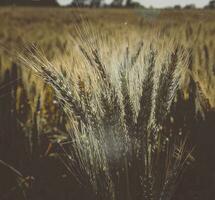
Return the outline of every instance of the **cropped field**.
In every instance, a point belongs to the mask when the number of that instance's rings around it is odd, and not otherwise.
[[[215,101],[215,10],[191,10],[187,11],[165,10],[113,9],[81,9],[59,8],[27,8],[5,7],[0,10],[0,34],[0,176],[0,199],[16,200],[20,199],[38,199],[42,200],[57,199],[95,199],[94,191],[98,199],[116,199],[135,200],[141,198],[135,193],[137,189],[135,183],[131,189],[131,194],[127,194],[128,185],[119,183],[113,178],[105,173],[101,172],[97,163],[91,163],[98,159],[105,160],[99,153],[97,158],[88,161],[84,156],[94,157],[97,153],[79,150],[79,155],[84,155],[82,162],[77,164],[77,168],[83,167],[83,163],[89,171],[90,181],[85,184],[80,184],[73,173],[69,173],[72,167],[68,163],[68,158],[64,160],[65,154],[59,144],[68,140],[68,130],[76,127],[75,112],[68,114],[67,101],[59,102],[70,87],[76,101],[85,102],[84,96],[92,98],[91,107],[95,106],[96,114],[100,111],[101,102],[96,108],[98,93],[102,93],[103,86],[109,88],[108,84],[113,84],[118,92],[123,93],[127,88],[120,90],[117,85],[120,78],[117,66],[123,63],[136,66],[129,72],[131,81],[129,95],[133,104],[133,109],[118,117],[127,116],[127,132],[131,131],[132,113],[137,115],[133,124],[138,123],[139,106],[137,97],[141,96],[138,83],[143,80],[137,75],[141,69],[137,67],[150,61],[150,52],[154,53],[155,65],[161,65],[157,73],[162,74],[163,64],[171,65],[175,55],[183,67],[188,67],[181,75],[176,97],[172,101],[170,111],[165,122],[164,135],[164,141],[168,141],[171,135],[177,134],[176,141],[180,140],[182,133],[184,138],[189,138],[189,144],[195,147],[192,158],[193,164],[188,166],[187,170],[178,184],[172,199],[177,200],[191,199],[200,200],[210,200],[215,198],[215,194],[213,189],[215,185],[214,137]],[[108,72],[103,73],[104,85],[99,82],[88,66],[91,61],[100,69],[101,61],[105,63]],[[46,77],[38,77],[45,72],[41,62],[47,67],[48,72],[59,74],[65,79],[65,84],[60,81],[58,87]],[[158,108],[165,101],[163,96],[169,91],[158,94],[153,102]],[[32,54],[26,56],[25,47],[33,44],[43,53],[28,49]],[[99,174],[101,179],[109,183],[107,191],[100,181],[91,178]],[[95,52],[93,59],[89,57],[90,47],[95,48],[99,52],[100,58]],[[123,170],[119,169],[121,176],[118,180],[126,182]],[[120,108],[112,106],[107,121],[112,119],[111,112]],[[135,182],[132,178],[136,169],[131,167],[131,186]],[[113,191],[113,186],[116,181],[119,193]],[[110,76],[113,83],[106,83],[106,76]],[[109,165],[104,162],[102,168],[105,172]],[[163,83],[155,80],[153,84],[157,87]],[[164,173],[166,165],[160,161],[160,168],[164,167]],[[98,195],[100,189],[107,196]],[[152,199],[158,199],[156,191]],[[87,168],[88,163],[95,171]],[[162,120],[165,114],[157,117]],[[113,99],[113,104],[119,105]],[[131,104],[127,102],[125,108]],[[112,98],[112,93],[107,94]],[[70,84],[74,84],[74,90]],[[126,103],[122,99],[122,104]],[[93,185],[91,189],[88,185]]]

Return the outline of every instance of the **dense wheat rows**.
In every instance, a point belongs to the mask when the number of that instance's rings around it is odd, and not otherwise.
[[[1,133],[0,160],[11,178],[3,188],[2,197],[6,199],[31,199],[42,188],[47,186],[43,181],[44,176],[40,171],[46,166],[45,174],[52,168],[53,174],[45,175],[48,185],[53,181],[50,177],[55,173],[55,185],[51,188],[59,188],[62,181],[65,186],[62,192],[65,196],[69,193],[70,198],[113,200],[125,199],[129,200],[144,199],[160,200],[194,198],[191,194],[178,195],[176,186],[181,175],[194,159],[191,153],[192,149],[187,138],[194,138],[190,143],[195,143],[195,134],[199,123],[204,119],[209,122],[214,116],[213,110],[215,106],[215,47],[213,39],[215,35],[214,11],[176,11],[158,10],[150,12],[142,10],[110,9],[89,10],[85,9],[76,10],[68,9],[19,9],[11,7],[0,10],[0,17],[5,17],[0,23],[0,42],[2,47],[0,51],[0,107]],[[67,197],[53,195],[37,194],[39,199],[60,198],[67,199]],[[67,169],[67,171],[58,161],[60,157]],[[201,193],[196,199],[202,199]],[[17,156],[13,158],[14,150]],[[14,192],[8,192],[12,187]],[[207,128],[201,130],[208,132]],[[140,155],[146,155],[143,159]]]

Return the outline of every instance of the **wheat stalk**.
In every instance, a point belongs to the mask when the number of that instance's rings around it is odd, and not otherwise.
[[[67,167],[77,178],[84,185],[92,188],[95,193],[97,199],[107,200],[130,199],[167,200],[172,198],[178,179],[186,166],[187,161],[193,159],[183,137],[165,132],[164,126],[179,84],[181,75],[186,70],[187,62],[187,53],[175,44],[164,47],[169,51],[160,51],[160,46],[154,41],[139,41],[137,48],[127,47],[123,50],[126,45],[121,45],[123,57],[117,58],[118,52],[112,43],[104,44],[100,41],[96,44],[86,47],[82,38],[75,43],[82,59],[77,61],[77,66],[64,66],[65,70],[69,72],[67,76],[53,63],[49,62],[44,55],[35,47],[26,49],[24,53],[19,55],[19,59],[25,66],[29,66],[37,72],[46,82],[52,86],[68,117],[69,124],[68,131],[70,135],[70,141],[61,145],[64,150],[66,158],[64,162]]]

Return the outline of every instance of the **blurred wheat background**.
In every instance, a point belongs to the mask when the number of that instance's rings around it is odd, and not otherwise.
[[[214,137],[215,103],[215,47],[214,43],[215,31],[215,12],[211,10],[156,10],[152,11],[136,9],[41,8],[25,8],[5,7],[0,10],[0,29],[0,42],[3,47],[0,51],[0,188],[0,199],[38,199],[42,200],[55,199],[95,199],[94,190],[105,190],[99,181],[90,180],[96,188],[89,188],[79,183],[77,179],[70,173],[72,166],[68,166],[68,159],[62,159],[66,153],[68,157],[67,147],[61,148],[61,144],[66,144],[68,140],[68,130],[71,125],[65,108],[67,103],[63,101],[63,108],[52,87],[46,83],[31,69],[33,68],[41,73],[40,61],[44,63],[52,73],[60,74],[67,81],[64,90],[70,91],[68,87],[75,83],[77,89],[72,91],[74,96],[81,101],[87,96],[87,92],[95,94],[91,103],[91,107],[95,106],[94,111],[99,112],[99,106],[105,106],[97,103],[97,93],[101,92],[103,85],[96,85],[96,79],[92,77],[91,71],[85,67],[91,58],[88,56],[89,47],[96,47],[106,66],[116,66],[125,62],[127,71],[130,65],[135,65],[128,74],[132,80],[136,77],[133,85],[128,81],[129,88],[128,96],[134,104],[127,117],[127,133],[132,131],[132,111],[138,123],[138,110],[140,106],[136,98],[142,94],[138,83],[142,81],[138,74],[141,69],[137,67],[147,60],[144,56],[152,48],[156,55],[156,62],[161,68],[158,74],[163,72],[162,63],[172,63],[170,53],[183,58],[181,65],[187,69],[181,74],[180,83],[165,123],[165,132],[185,138],[189,135],[189,140],[195,147],[194,155],[195,161],[193,165],[189,166],[178,186],[172,198],[176,200],[192,199],[199,200],[210,200],[215,198],[214,188],[215,184]],[[22,52],[25,46],[31,44],[43,50],[36,63],[32,56],[22,57],[22,62],[14,56]],[[109,180],[108,175],[105,180],[110,181],[108,194],[97,199],[131,199],[130,195],[135,199],[140,199],[135,194],[129,194],[125,197],[121,194],[111,193],[113,180]],[[110,74],[112,83],[103,83],[114,85],[114,90],[119,91],[118,79],[123,78],[117,68],[109,67],[103,75]],[[114,97],[108,94],[113,99],[114,109],[120,109],[120,103],[114,102]],[[157,104],[164,101],[160,94]],[[179,54],[176,47],[187,54]],[[170,135],[165,135],[164,141],[169,140]],[[94,62],[99,65],[99,59],[94,58]],[[144,197],[150,199],[163,199],[156,197]],[[63,88],[64,84],[59,83],[59,87]],[[125,86],[121,91],[127,91]],[[73,119],[73,113],[68,116]],[[109,165],[103,164],[103,169]],[[51,66],[55,66],[53,73]],[[138,170],[134,166],[133,171]],[[60,89],[54,87],[55,91]],[[36,51],[32,50],[33,55]]]

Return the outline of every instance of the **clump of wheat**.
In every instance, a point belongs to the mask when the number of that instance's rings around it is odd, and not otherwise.
[[[125,42],[116,42],[103,35],[101,40],[96,34],[91,37],[84,33],[74,42],[77,52],[77,59],[72,62],[74,66],[70,66],[68,61],[63,63],[63,67],[59,67],[58,64],[49,62],[41,51],[36,47],[27,48],[19,57],[20,61],[35,70],[54,90],[68,117],[68,122],[69,141],[60,144],[65,152],[64,162],[67,168],[83,184],[91,188],[97,199],[107,200],[130,199],[167,200],[172,198],[178,179],[186,166],[193,159],[186,144],[186,139],[179,134],[173,134],[165,129],[165,123],[178,87],[180,83],[181,74],[186,70],[187,62],[187,56],[185,51],[176,45],[165,45],[158,41],[148,41],[141,40],[135,45],[127,46]]]

